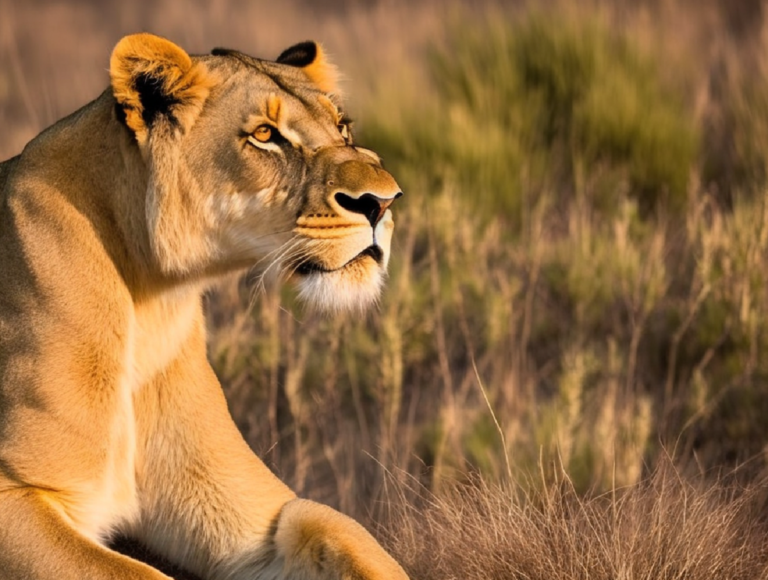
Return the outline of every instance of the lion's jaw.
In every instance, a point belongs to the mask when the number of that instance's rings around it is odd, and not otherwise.
[[[300,298],[307,303],[312,304],[323,311],[340,310],[360,310],[377,301],[384,283],[389,259],[392,234],[394,227],[391,211],[387,210],[382,218],[372,231],[366,228],[360,228],[358,232],[348,236],[345,240],[343,251],[332,252],[338,256],[335,264],[321,265],[309,259],[301,262],[294,270]]]
[[[387,209],[375,226],[346,217],[310,214],[294,218],[280,206],[280,201],[289,194],[283,190],[264,189],[251,194],[239,192],[209,196],[204,208],[206,234],[204,238],[208,260],[218,269],[229,270],[249,266],[263,284],[264,280],[292,282],[298,289],[299,299],[312,308],[322,311],[361,311],[377,301],[386,279],[394,222],[391,210]]]

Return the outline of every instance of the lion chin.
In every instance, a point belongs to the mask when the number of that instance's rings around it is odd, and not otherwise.
[[[337,270],[329,271],[315,270],[297,274],[296,282],[299,293],[299,299],[310,307],[319,311],[331,313],[347,312],[362,313],[378,302],[386,277],[386,270],[373,258],[368,255],[360,255]]]

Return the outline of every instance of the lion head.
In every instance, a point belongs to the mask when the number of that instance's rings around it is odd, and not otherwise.
[[[201,279],[234,269],[258,265],[263,272],[278,272],[297,281],[302,299],[323,309],[365,306],[377,298],[385,275],[394,223],[389,207],[402,193],[375,153],[355,145],[336,90],[336,72],[317,43],[307,41],[285,50],[275,62],[257,59],[235,51],[216,49],[211,55],[191,56],[171,42],[147,33],[125,37],[112,52],[110,71],[116,108],[143,160],[146,174],[145,216],[147,244],[154,265],[163,277]]]

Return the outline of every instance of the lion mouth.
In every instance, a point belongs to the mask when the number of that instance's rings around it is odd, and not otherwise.
[[[328,268],[316,261],[311,259],[306,260],[300,263],[294,268],[294,272],[299,275],[306,276],[316,273],[326,274],[340,271],[368,257],[374,260],[377,264],[382,265],[384,258],[384,251],[377,245],[371,245],[339,267],[335,268]]]

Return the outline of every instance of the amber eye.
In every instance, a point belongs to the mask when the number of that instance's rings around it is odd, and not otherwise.
[[[269,125],[264,125],[258,126],[253,133],[253,137],[258,141],[262,143],[268,142],[273,138],[274,129]]]
[[[350,134],[348,125],[346,123],[338,124],[338,128],[341,135],[346,142],[350,139]]]

